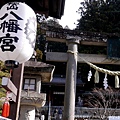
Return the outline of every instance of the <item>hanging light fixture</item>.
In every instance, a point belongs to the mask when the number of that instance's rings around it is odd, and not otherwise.
[[[30,59],[33,53],[35,45],[36,37],[37,21],[35,12],[27,5],[25,3],[17,2],[9,2],[2,7],[0,11],[0,60],[5,62],[6,66],[8,65],[8,67],[12,66],[17,67],[18,65],[27,61]]]

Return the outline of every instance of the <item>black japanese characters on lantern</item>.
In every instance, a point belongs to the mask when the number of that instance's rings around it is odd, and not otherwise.
[[[9,33],[7,34],[5,35],[7,36],[1,37],[0,38],[0,44],[2,42],[1,48],[3,52],[6,51],[11,51],[12,52],[16,47],[11,43],[16,42],[18,42],[18,37],[11,37]]]

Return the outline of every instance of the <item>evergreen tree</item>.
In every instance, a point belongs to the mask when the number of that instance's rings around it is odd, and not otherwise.
[[[47,22],[47,26],[49,26],[57,28],[62,28],[62,27],[59,23],[59,21],[55,18],[51,19],[48,19]]]
[[[49,19],[40,23],[37,24],[37,34],[36,45],[35,49],[36,53],[36,57],[37,61],[41,61],[45,62],[46,51],[60,51],[60,49],[64,51],[66,50],[65,44],[56,42],[52,42],[46,41],[46,29],[52,28],[55,32],[55,29],[62,29],[62,26],[60,25],[58,20],[54,18],[53,19]]]
[[[80,7],[78,11],[81,17],[78,21],[78,23],[76,27],[76,29],[78,29],[82,31],[100,32],[113,33],[119,33],[120,31],[120,20],[119,22],[120,18],[120,0],[105,0],[107,1],[103,0],[83,0],[85,1],[81,3],[82,7]]]

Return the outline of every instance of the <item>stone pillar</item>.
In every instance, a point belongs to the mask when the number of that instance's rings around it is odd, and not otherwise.
[[[68,40],[67,38],[68,52],[68,58],[67,63],[66,76],[65,91],[64,105],[64,109],[63,120],[74,120],[75,106],[75,101],[76,89],[76,85],[77,69],[77,53],[78,48],[77,44],[79,43],[79,40],[77,40],[74,38],[69,38]]]
[[[27,114],[24,116],[26,116],[25,120],[35,120],[35,109],[30,109],[32,110],[26,111],[28,112],[24,114]]]
[[[19,120],[35,120],[35,107],[33,106],[29,106],[25,105],[27,106],[23,105],[25,106],[21,106],[20,116]]]

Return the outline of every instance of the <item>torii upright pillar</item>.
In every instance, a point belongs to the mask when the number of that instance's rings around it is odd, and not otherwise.
[[[67,38],[68,52],[68,58],[67,63],[66,76],[65,91],[64,106],[63,120],[74,120],[75,106],[75,102],[76,90],[76,86],[77,70],[77,59],[78,45],[77,45],[79,42],[80,41],[74,38],[69,38],[68,40]]]

